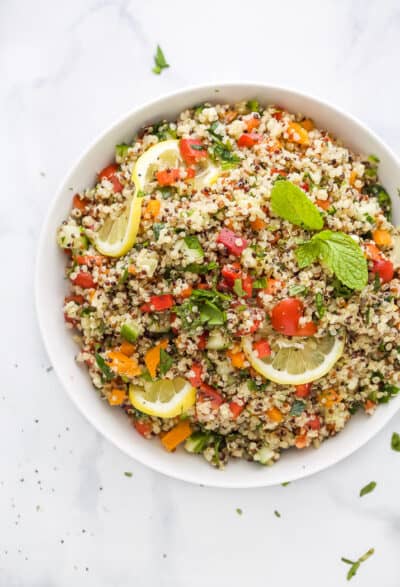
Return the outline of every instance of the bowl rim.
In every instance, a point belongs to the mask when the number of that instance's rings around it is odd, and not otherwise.
[[[98,432],[126,455],[152,470],[172,478],[198,485],[228,489],[247,489],[277,485],[278,481],[268,482],[268,479],[254,476],[250,482],[247,480],[230,482],[224,481],[223,470],[220,476],[210,480],[203,481],[194,475],[154,461],[150,462],[140,455],[133,455],[111,432],[100,425],[91,411],[87,410],[69,390],[70,384],[57,367],[57,356],[54,352],[45,327],[41,301],[40,262],[46,248],[51,225],[51,220],[70,177],[74,175],[82,159],[88,155],[92,149],[116,128],[134,116],[140,117],[141,113],[147,108],[165,100],[173,100],[195,91],[207,91],[218,99],[218,90],[222,89],[237,88],[245,90],[251,87],[276,92],[280,91],[330,109],[369,135],[395,163],[400,168],[400,159],[395,153],[378,135],[355,116],[326,100],[285,85],[277,85],[253,81],[234,81],[228,81],[197,84],[184,86],[172,92],[167,92],[139,104],[114,120],[106,129],[96,135],[74,160],[58,184],[44,218],[37,243],[34,273],[34,288],[35,310],[41,336],[46,352],[62,386],[77,409],[94,428]],[[367,434],[360,434],[347,450],[343,450],[321,463],[307,466],[286,481],[292,481],[304,478],[324,470],[347,458],[371,440],[384,427],[400,408],[400,398],[395,398],[388,405],[379,407],[385,409],[386,415],[373,424],[371,419]]]

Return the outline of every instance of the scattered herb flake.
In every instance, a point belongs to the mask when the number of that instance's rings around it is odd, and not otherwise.
[[[321,319],[324,315],[326,311],[326,309],[324,303],[323,295],[319,292],[317,292],[315,298],[316,308],[318,316]]]
[[[163,69],[168,68],[170,67],[166,60],[163,52],[160,46],[158,44],[157,46],[156,53],[154,57],[154,61],[155,65],[152,70],[155,74],[159,75],[162,71]]]
[[[374,481],[372,481],[366,485],[361,489],[359,494],[360,496],[361,497],[367,494],[372,492],[376,487],[377,483]]]
[[[242,509],[240,508],[236,508],[236,512],[238,515],[242,515],[243,513]]]
[[[173,362],[173,358],[163,349],[161,347],[160,352],[160,362],[159,367],[160,375],[163,376],[167,373],[172,366]]]
[[[396,451],[400,452],[400,435],[396,432],[395,431],[392,435],[391,442],[391,448]]]
[[[256,279],[253,283],[253,289],[263,289],[267,287],[267,281],[265,277],[261,277],[263,278]]]
[[[374,548],[371,548],[363,555],[356,561],[353,561],[344,557],[341,558],[342,562],[343,562],[351,566],[346,576],[348,581],[352,579],[354,577],[358,570],[361,564],[374,554]]]
[[[306,405],[304,401],[299,400],[295,400],[292,405],[289,415],[292,415],[297,416],[301,415],[304,410]]]
[[[274,510],[274,515],[278,518],[282,517],[281,516],[280,512],[278,510]]]
[[[132,477],[133,475],[133,473],[131,472],[124,472],[124,475],[127,477]]]
[[[291,483],[289,482],[284,482],[280,484],[284,487],[285,487],[289,485]]]

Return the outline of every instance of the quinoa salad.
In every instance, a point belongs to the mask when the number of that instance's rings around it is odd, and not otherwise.
[[[76,358],[87,369],[96,392],[113,410],[123,409],[138,434],[148,439],[158,437],[163,450],[183,449],[203,456],[211,465],[221,468],[233,457],[271,466],[285,449],[318,448],[322,441],[339,433],[357,411],[368,417],[400,391],[400,232],[391,222],[391,199],[379,180],[379,159],[373,154],[355,154],[327,131],[316,127],[313,119],[253,100],[236,104],[200,104],[181,113],[176,121],[159,121],[133,135],[133,143],[116,145],[115,162],[98,172],[96,184],[74,195],[70,215],[59,228],[56,241],[66,254],[66,276],[70,289],[63,306],[65,321],[79,348]]]

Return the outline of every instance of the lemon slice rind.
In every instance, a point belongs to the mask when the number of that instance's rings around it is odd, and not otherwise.
[[[148,401],[144,396],[143,389],[133,385],[130,386],[129,397],[131,404],[140,411],[148,415],[163,418],[171,418],[182,414],[195,404],[196,396],[196,390],[190,383],[186,381],[183,387],[177,392],[173,396],[169,401],[165,402],[159,400],[153,401]]]
[[[299,385],[311,382],[321,378],[329,372],[342,355],[344,349],[345,341],[343,336],[335,338],[333,346],[322,362],[313,368],[309,369],[304,366],[305,370],[298,373],[288,373],[287,371],[274,368],[272,364],[264,361],[257,357],[255,352],[252,347],[253,341],[252,337],[245,337],[242,341],[242,347],[245,354],[253,368],[264,377],[278,384],[285,385]],[[290,361],[290,341],[286,347],[287,352],[283,354],[279,365],[284,368],[285,360]],[[293,346],[297,343],[293,342]]]
[[[127,253],[134,245],[140,222],[141,212],[141,198],[137,198],[135,194],[128,205],[128,212],[122,212],[120,216],[114,220],[106,220],[103,226],[95,235],[93,239],[93,243],[95,247],[101,254],[111,257],[120,257]]]

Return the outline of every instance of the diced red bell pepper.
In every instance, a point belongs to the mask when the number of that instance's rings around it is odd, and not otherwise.
[[[108,179],[112,183],[114,192],[117,193],[122,192],[123,186],[119,180],[115,175],[119,169],[119,166],[116,164],[111,164],[102,170],[98,175],[99,180],[102,180],[104,178]]]
[[[189,379],[190,383],[195,387],[197,388],[201,386],[203,382],[202,379],[202,374],[203,370],[202,365],[198,363],[194,363],[191,368],[191,372],[193,372],[193,374]]]
[[[312,384],[310,383],[304,383],[306,384],[302,384],[295,386],[295,393],[296,397],[301,398],[305,398],[309,396],[311,389]]]
[[[282,176],[286,176],[287,174],[287,172],[285,170],[277,168],[272,168],[271,170],[271,174],[274,175],[274,174],[278,174]]]
[[[245,147],[250,148],[254,146],[255,144],[259,143],[261,139],[261,135],[260,135],[256,133],[243,133],[239,138],[237,142],[238,146],[241,148]]]
[[[312,336],[316,333],[318,329],[317,325],[314,322],[310,321],[308,322],[302,326],[297,328],[295,334],[295,336],[304,336],[302,337]]]
[[[321,424],[320,420],[316,415],[315,417],[311,419],[307,422],[307,426],[311,429],[314,430],[318,430],[321,428]]]
[[[73,197],[73,208],[78,209],[83,213],[86,209],[89,201],[84,198],[81,198],[80,194],[75,194]]]
[[[384,283],[390,282],[393,278],[394,274],[394,268],[393,263],[389,260],[382,257],[373,260],[373,267],[372,269],[373,273],[378,274],[381,281]]]
[[[105,178],[109,179],[119,170],[119,166],[116,164],[111,164],[103,169],[98,175],[99,180]]]
[[[253,350],[257,352],[258,358],[262,359],[267,357],[271,355],[271,348],[269,342],[266,340],[261,340],[254,343],[253,344]]]
[[[281,111],[277,111],[272,114],[272,117],[279,121],[281,120],[283,116],[283,112]]]
[[[67,303],[72,301],[78,304],[83,304],[85,300],[83,296],[81,295],[71,295],[65,297],[64,302]]]
[[[233,419],[237,419],[243,410],[245,406],[234,401],[231,401],[229,404],[229,408],[231,412]]]
[[[199,336],[199,337],[197,345],[199,350],[203,350],[207,347],[206,346],[208,335],[205,333],[204,333]]]
[[[237,235],[232,231],[228,229],[223,228],[220,232],[217,238],[217,242],[223,244],[229,251],[231,253],[236,256],[240,256],[243,250],[247,247],[248,243],[246,239],[242,237]]]
[[[175,302],[173,296],[170,294],[162,294],[164,295],[152,296],[150,298],[150,302],[142,305],[140,308],[142,312],[150,312],[154,311],[159,312],[167,310],[174,306]]]
[[[100,255],[76,255],[75,259],[78,265],[86,265],[90,266],[95,265],[99,266],[101,265],[104,258]]]
[[[196,163],[200,160],[206,158],[208,155],[207,148],[203,143],[201,139],[182,138],[179,143],[179,147],[181,155],[187,165],[192,165]]]
[[[171,185],[175,183],[181,179],[181,172],[179,168],[174,168],[170,169],[161,170],[156,173],[156,178],[159,185],[163,186],[167,186]]]
[[[243,297],[247,298],[251,298],[252,297],[253,289],[253,281],[250,275],[246,275],[242,277],[242,288],[246,295]]]
[[[303,303],[296,298],[286,298],[274,306],[271,313],[271,322],[274,329],[279,332],[288,336],[295,336],[298,329],[299,321],[303,313]]]
[[[186,170],[186,179],[193,179],[195,177],[196,173],[195,169],[191,167],[188,167]]]
[[[133,424],[137,432],[143,436],[143,437],[147,438],[150,436],[152,429],[152,424],[148,422],[140,419],[136,419]]]
[[[216,409],[224,402],[223,398],[219,392],[214,388],[203,382],[200,387],[200,391],[198,394],[198,401],[202,402],[203,401],[211,401],[211,405],[212,409]]]
[[[72,281],[73,284],[83,288],[92,288],[96,287],[96,283],[95,283],[91,274],[87,272],[81,272],[77,274],[77,275]]]
[[[308,184],[307,183],[303,183],[300,185],[301,189],[302,189],[307,192],[309,192],[309,188],[310,189]]]
[[[64,318],[65,322],[74,325],[72,326],[76,326],[77,322],[77,320],[73,318],[68,316],[66,312],[64,312]]]
[[[221,273],[227,285],[233,287],[234,283],[236,279],[241,279],[242,275],[242,270],[240,265],[237,261],[233,263],[229,264],[223,266]]]

